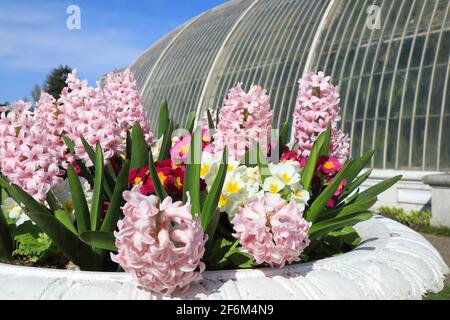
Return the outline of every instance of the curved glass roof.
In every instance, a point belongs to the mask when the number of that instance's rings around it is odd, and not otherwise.
[[[216,107],[221,104],[229,88],[242,81],[247,89],[254,83],[269,89],[276,125],[291,120],[297,91],[297,81],[304,72],[323,70],[332,76],[341,93],[342,123],[343,130],[352,136],[352,155],[357,156],[370,149],[376,149],[373,165],[377,168],[432,170],[450,170],[450,94],[449,85],[450,63],[450,1],[444,0],[235,0],[208,11],[189,21],[156,43],[131,65],[137,80],[149,118],[155,124],[161,100],[167,99],[176,120],[182,124],[191,110],[197,110],[198,115],[208,107]],[[375,4],[380,10],[380,26],[375,28],[367,26],[368,8]]]

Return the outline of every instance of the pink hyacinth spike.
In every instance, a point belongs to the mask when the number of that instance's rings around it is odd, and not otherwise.
[[[319,134],[326,130],[331,121],[332,135],[330,146],[331,155],[337,158],[342,164],[348,159],[350,146],[348,136],[338,129],[337,125],[340,120],[339,112],[340,110],[339,104],[340,100],[339,96],[338,89],[330,83],[331,78],[327,76],[326,77],[322,71],[317,74],[309,73],[304,75],[299,81],[299,88],[296,106],[294,113],[294,122],[295,136],[299,146],[298,153],[300,157],[308,157],[313,145]]]
[[[126,272],[130,273],[142,286],[151,291],[164,295],[169,295],[176,291],[187,289],[190,283],[201,279],[201,274],[204,270],[205,266],[201,259],[204,253],[207,237],[203,232],[200,220],[197,216],[193,219],[189,202],[184,205],[180,202],[173,202],[170,197],[165,198],[161,203],[155,195],[145,196],[139,192],[140,184],[129,191],[124,192],[125,206],[123,207],[124,219],[118,222],[119,231],[115,232],[116,244],[118,251],[117,255],[111,255],[112,260],[120,264]]]
[[[292,201],[288,203],[278,194],[266,193],[262,199],[255,198],[248,203],[237,213],[232,222],[234,225],[235,234],[232,235],[239,239],[242,247],[241,251],[246,252],[253,256],[257,264],[267,263],[272,267],[282,267],[287,263],[291,263],[299,260],[300,255],[309,244],[308,232],[311,224],[304,219],[302,213],[296,203]]]

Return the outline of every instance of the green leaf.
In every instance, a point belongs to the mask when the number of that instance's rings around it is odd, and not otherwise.
[[[91,226],[89,209],[84,192],[83,188],[75,171],[72,165],[68,165],[67,174],[74,208],[78,231],[81,233],[91,229]]]
[[[73,233],[73,234],[78,235],[78,232],[74,226],[70,217],[69,213],[63,210],[58,210],[56,211],[55,212],[55,218],[64,225],[67,229]]]
[[[168,196],[167,193],[162,184],[157,173],[152,154],[153,153],[149,152],[149,159],[150,157],[149,164],[149,168],[151,181],[156,194],[161,201],[162,201]]]
[[[149,159],[148,158],[148,147],[146,143],[144,134],[142,129],[138,122],[133,126],[132,133],[132,150],[130,168],[141,168],[148,164]]]
[[[309,238],[311,241],[320,239],[322,237],[332,231],[340,229],[344,227],[351,226],[355,224],[369,219],[372,217],[372,213],[369,211],[364,211],[362,212],[358,212],[344,216],[331,219],[322,222],[314,223],[310,229],[309,234]]]
[[[375,185],[370,187],[364,191],[358,194],[357,198],[356,196],[356,201],[358,201],[364,199],[372,199],[376,197],[381,193],[388,189],[400,180],[401,180],[402,176],[403,175],[399,175],[383,181]]]
[[[161,146],[160,152],[158,157],[158,161],[163,161],[169,158],[170,157],[169,153],[172,142],[172,134],[174,129],[174,125],[172,121],[169,121],[169,123],[164,133],[164,136],[162,141]]]
[[[209,129],[215,129],[215,125],[210,111],[209,108],[206,110],[207,114],[208,125]]]
[[[164,134],[167,129],[169,125],[169,115],[168,104],[167,100],[164,100],[161,105],[160,108],[159,118],[157,134],[158,140]]]
[[[104,166],[103,153],[101,147],[99,143],[97,143],[96,148],[95,173],[95,181],[94,186],[93,197],[91,207],[91,230],[98,230],[101,217],[102,213],[102,207],[103,203],[101,194],[104,176]]]
[[[332,130],[331,126],[331,122],[329,122],[327,126],[327,130],[322,133],[325,135],[322,146],[320,151],[320,155],[328,156],[330,152],[331,138],[331,134]]]
[[[340,197],[341,200],[344,199],[359,187],[363,182],[367,180],[372,172],[372,169],[370,169],[368,170],[357,178],[352,182],[347,185],[342,194]]]
[[[287,122],[285,122],[282,127],[279,136],[279,155],[281,156],[283,153],[284,147],[286,146],[289,133],[289,123]]]
[[[219,167],[218,173],[209,192],[207,196],[200,216],[202,224],[203,230],[207,230],[213,215],[218,207],[219,200],[221,195],[227,172],[227,162],[228,156],[227,151],[225,146],[222,158],[222,162]],[[215,229],[211,232],[214,233]]]
[[[345,177],[344,177],[347,181],[349,183],[353,181],[359,174],[371,159],[373,157],[374,151],[375,150],[373,150],[366,153],[362,156],[354,161],[352,165],[349,169]]]
[[[317,221],[319,222],[338,217],[343,217],[357,212],[361,212],[369,210],[376,202],[378,198],[374,198],[369,200],[364,199],[360,201],[355,202],[351,204],[343,206],[342,208],[327,211],[322,215],[324,216],[319,216],[319,217]]]
[[[187,131],[188,131],[191,135],[195,124],[196,112],[197,111],[191,111],[189,114],[189,116],[186,123],[186,127],[185,127]]]
[[[125,158],[128,159],[126,160],[131,159],[132,151],[132,140],[131,136],[130,131],[127,131],[126,144],[126,151]]]
[[[84,242],[90,245],[95,248],[117,252],[117,248],[115,244],[115,238],[113,233],[111,232],[99,231],[88,231],[81,234],[80,237]]]
[[[52,240],[65,255],[83,270],[100,271],[101,269],[99,258],[90,247],[81,241],[74,233],[69,230],[59,221],[53,216],[45,212],[28,212],[27,214],[33,222],[35,222],[38,227],[49,236]]]
[[[128,160],[126,160],[122,167],[117,179],[116,184],[113,195],[111,199],[109,207],[101,228],[100,231],[106,231],[110,232],[114,230],[117,224],[117,221],[120,219],[122,212],[121,208],[125,202],[123,198],[123,193],[128,187],[128,179],[130,164]]]
[[[318,219],[319,215],[323,212],[328,202],[333,196],[343,179],[348,168],[352,161],[347,161],[343,167],[333,179],[333,180],[319,195],[313,202],[306,212],[306,219],[314,223]]]
[[[306,191],[310,189],[312,179],[315,172],[320,153],[326,137],[326,133],[322,133],[317,139],[313,145],[312,149],[306,163],[301,175],[301,184]]]
[[[52,190],[50,190],[47,195],[46,201],[53,212],[54,211],[60,210],[62,209],[61,205]]]
[[[0,258],[5,259],[10,259],[13,251],[13,245],[9,230],[8,224],[5,216],[0,206]],[[0,190],[2,190],[1,187]]]
[[[66,135],[62,135],[63,140],[68,148],[70,153],[73,154],[75,154],[75,145],[73,141],[67,136]]]
[[[94,150],[93,149],[87,141],[82,135],[81,137],[81,141],[89,157],[93,164],[95,164],[96,159]]]
[[[183,198],[183,202],[186,203],[187,199],[187,193],[189,192],[191,200],[192,210],[193,217],[194,216],[201,213],[200,198],[200,171],[201,167],[202,145],[202,140],[201,127],[197,127],[194,131],[190,146],[188,158],[188,162],[186,168],[184,182]]]

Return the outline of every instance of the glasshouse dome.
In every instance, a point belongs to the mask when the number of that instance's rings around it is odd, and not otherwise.
[[[241,81],[247,89],[253,83],[261,85],[269,90],[276,124],[291,121],[297,92],[297,81],[305,71],[323,71],[331,75],[341,94],[342,129],[350,135],[352,155],[357,156],[370,149],[376,150],[372,165],[379,169],[413,172],[442,172],[450,169],[450,95],[449,84],[450,20],[448,0],[314,0],[234,0],[208,11],[192,19],[157,42],[132,64],[148,115],[154,124],[161,100],[167,99],[175,112],[177,121],[184,122],[190,110],[197,110],[198,115],[207,108],[221,105],[228,89]]]

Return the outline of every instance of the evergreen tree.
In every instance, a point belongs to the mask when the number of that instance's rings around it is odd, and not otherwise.
[[[57,68],[53,69],[51,73],[47,77],[46,81],[44,85],[44,91],[51,95],[56,99],[58,99],[63,89],[66,85],[65,80],[66,82],[67,76],[73,71],[70,67],[66,65],[61,65]]]

